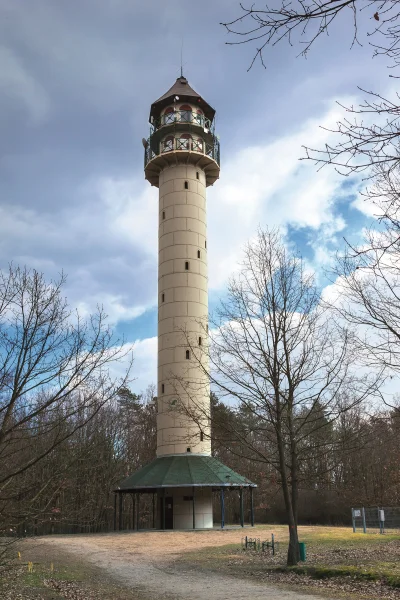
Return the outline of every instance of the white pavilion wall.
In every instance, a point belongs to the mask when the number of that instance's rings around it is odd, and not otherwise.
[[[192,498],[193,494],[193,487],[186,488],[171,488],[166,491],[166,497],[173,497],[173,529],[193,529],[193,501],[183,498]],[[211,487],[196,487],[195,492],[195,529],[213,528],[213,515],[212,492]],[[161,515],[159,510],[157,521],[157,528],[162,529]],[[159,501],[158,506],[160,506],[163,492],[160,491],[158,495]]]

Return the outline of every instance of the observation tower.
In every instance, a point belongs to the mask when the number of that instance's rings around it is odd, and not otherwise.
[[[218,492],[220,524],[225,527],[225,491],[238,490],[240,521],[244,525],[243,490],[250,489],[250,520],[253,525],[253,483],[224,465],[211,455],[211,422],[207,351],[208,343],[208,262],[206,200],[206,188],[218,181],[220,170],[220,145],[214,129],[215,110],[190,86],[186,78],[181,75],[167,92],[150,106],[150,137],[143,140],[145,179],[159,190],[158,236],[159,246],[158,277],[158,384],[157,407],[157,458],[119,484],[115,498],[119,497],[119,529],[122,525],[124,494],[132,494],[138,528],[140,499],[141,494],[153,494],[153,527],[159,529],[200,529],[213,527],[213,492]]]

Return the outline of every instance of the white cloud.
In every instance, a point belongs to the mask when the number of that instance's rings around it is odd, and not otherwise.
[[[221,169],[221,178],[208,193],[208,217],[210,258],[209,271],[211,289],[222,289],[229,276],[236,268],[243,244],[253,235],[258,225],[284,228],[289,225],[299,228],[304,227],[318,228],[328,226],[337,231],[345,226],[343,219],[339,221],[332,211],[336,197],[341,194],[340,187],[344,179],[332,169],[327,168],[319,171],[307,162],[298,161],[303,152],[301,147],[305,142],[312,147],[319,147],[329,138],[329,134],[318,126],[329,128],[340,118],[341,111],[336,108],[329,111],[322,119],[308,121],[295,132],[265,144],[243,149],[234,156],[229,156]],[[344,99],[343,104],[352,103],[352,99]]]
[[[361,323],[356,324],[352,323],[351,327],[356,334],[359,343],[356,358],[360,363],[360,372],[371,373],[377,373],[384,364],[378,360],[387,359],[388,366],[396,358],[395,348],[397,341],[388,330],[370,327]],[[369,315],[365,315],[365,310],[355,302],[354,297],[346,295],[346,279],[342,276],[338,276],[334,282],[323,289],[322,300],[334,307],[341,307],[351,311],[355,314],[364,315],[367,321],[372,321]],[[392,369],[386,366],[386,377],[379,391],[384,402],[389,406],[395,406],[398,394],[400,377],[397,369]],[[369,278],[370,274],[361,270],[356,271],[356,277],[358,281]],[[370,409],[383,406],[371,397],[368,401]],[[350,326],[339,313],[335,318],[345,326]],[[371,290],[369,292],[377,305],[379,299]],[[379,351],[376,356],[368,349],[375,346]],[[384,349],[391,345],[391,351],[385,358]],[[391,275],[389,270],[385,273],[390,282]],[[386,289],[388,297],[392,295]],[[368,346],[363,346],[366,341]]]
[[[126,321],[141,316],[146,310],[146,306],[126,306],[124,301],[125,299],[120,296],[116,296],[111,294],[104,293],[102,294],[96,294],[96,298],[89,298],[85,301],[78,301],[75,305],[78,311],[79,315],[85,318],[94,312],[94,302],[100,306],[104,307],[107,314],[110,319],[114,324],[120,321]]]
[[[135,178],[123,179],[103,178],[97,183],[99,195],[103,202],[107,214],[106,218],[113,234],[124,239],[129,244],[144,249],[150,256],[157,257],[158,215],[158,195],[157,190],[153,188],[146,182],[138,182]]]
[[[366,199],[361,193],[358,193],[356,198],[351,204],[351,206],[365,215],[369,217],[375,218],[379,213],[377,206],[373,204],[370,200]]]
[[[343,179],[335,171],[327,169],[317,172],[311,165],[299,161],[302,143],[306,140],[316,146],[326,137],[326,132],[322,132],[318,125],[330,126],[339,118],[337,109],[330,111],[322,120],[311,120],[292,134],[261,146],[248,147],[228,157],[221,170],[221,180],[208,190],[209,272],[209,290],[218,290],[223,288],[229,275],[237,268],[243,246],[254,234],[258,226],[286,226],[318,228],[324,226],[324,237],[345,227],[344,220],[334,216],[331,210]],[[129,245],[143,248],[154,261],[157,257],[158,199],[158,190],[133,178],[125,179],[103,178],[94,184],[106,210],[108,226],[113,234],[125,240]]]
[[[157,265],[158,191],[142,179],[106,176],[85,182],[78,191],[79,211],[75,205],[62,207],[56,213],[45,213],[19,207],[3,206],[0,226],[1,238],[5,248],[4,259],[13,242],[19,253],[11,252],[15,260],[44,270],[52,275],[64,268],[68,275],[68,297],[85,315],[91,312],[102,303],[112,322],[131,319],[140,315],[155,304],[156,299]],[[342,180],[333,170],[316,171],[311,165],[298,161],[303,141],[317,146],[326,134],[318,128],[319,121],[310,121],[291,134],[265,144],[243,149],[228,157],[226,163],[222,165],[221,180],[208,190],[209,264],[210,290],[222,289],[228,277],[237,267],[243,244],[253,236],[258,225],[308,227],[321,230],[321,241],[325,241],[345,226],[343,219],[333,215],[332,208]],[[321,122],[326,126],[338,119],[338,112],[330,111]],[[317,258],[321,262],[327,262],[326,252],[322,249]],[[60,251],[64,257],[61,265],[56,257]]]
[[[111,358],[118,349],[118,360],[111,360],[108,364],[109,374],[114,379],[121,380],[128,376],[129,387],[136,393],[142,392],[151,384],[157,384],[157,337],[138,339],[134,342],[129,342],[118,346],[115,344],[109,348],[108,355]]]
[[[130,356],[133,355],[133,366],[131,372],[131,379],[130,388],[138,393],[146,389],[149,384],[157,384],[157,337],[136,340],[134,343],[125,344],[122,349],[124,353],[127,353],[126,359],[112,366],[112,374],[116,377],[121,377],[125,374]]]
[[[113,208],[105,201],[104,206],[98,196],[81,205],[78,212],[75,206],[63,208],[61,212],[48,213],[4,204],[0,209],[0,265],[4,266],[10,261],[43,271],[47,278],[58,278],[61,270],[67,274],[65,293],[71,306],[78,308],[83,317],[95,311],[98,305],[102,305],[112,323],[137,317],[142,314],[154,303],[156,284],[156,258],[148,253],[153,251],[150,241],[154,218],[137,218],[132,206],[137,206],[139,216],[149,205],[148,200],[141,202],[141,197],[127,204],[127,213],[119,208],[126,198],[122,194],[120,199],[109,197],[117,202]]]

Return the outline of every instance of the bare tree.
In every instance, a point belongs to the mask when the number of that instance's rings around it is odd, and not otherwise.
[[[336,127],[332,129],[324,128],[328,133],[336,134],[341,139],[335,145],[325,144],[325,148],[319,149],[303,146],[306,154],[301,160],[312,160],[320,167],[329,164],[334,166],[339,173],[346,176],[359,173],[367,173],[368,178],[372,178],[378,172],[384,170],[389,173],[400,168],[399,145],[399,123],[400,114],[399,97],[397,93],[395,101],[385,98],[377,93],[360,89],[366,96],[364,102],[358,106],[344,106],[339,103],[349,116],[337,122]]]
[[[65,277],[53,282],[46,282],[44,276],[36,271],[11,266],[7,273],[0,273],[0,505],[4,522],[10,523],[6,516],[12,513],[12,499],[26,495],[27,502],[34,502],[49,486],[54,472],[32,498],[25,474],[90,421],[106,403],[116,396],[121,386],[126,384],[131,364],[128,357],[126,375],[120,378],[114,377],[109,369],[117,362],[126,358],[128,353],[106,323],[106,315],[102,309],[85,321],[69,308],[61,293]]]
[[[397,0],[293,0],[276,0],[259,9],[253,5],[246,7],[240,3],[241,15],[230,22],[223,23],[228,32],[237,39],[227,44],[257,44],[250,69],[258,57],[265,68],[264,53],[268,47],[286,40],[290,45],[301,44],[301,55],[305,56],[323,34],[331,34],[336,21],[347,15],[353,22],[353,35],[351,46],[360,42],[360,24],[374,50],[374,55],[383,54],[391,61],[390,66],[397,67],[400,63],[400,12]],[[392,101],[373,91],[361,90],[367,98],[358,106],[342,106],[348,115],[327,132],[337,134],[340,141],[333,145],[327,144],[321,150],[304,146],[306,157],[321,167],[327,164],[333,164],[339,172],[345,175],[367,171],[371,166],[382,165],[388,170],[399,167],[399,142],[398,138],[400,110],[398,94]]]
[[[250,69],[258,57],[264,66],[263,53],[267,46],[273,46],[285,39],[292,45],[297,42],[302,43],[301,55],[306,56],[310,49],[322,35],[330,33],[331,28],[340,17],[347,16],[353,23],[353,35],[350,45],[360,44],[360,19],[364,34],[368,36],[370,45],[374,48],[374,54],[386,54],[396,65],[400,63],[400,12],[397,0],[272,0],[262,8],[257,8],[254,3],[249,6],[240,3],[241,14],[229,22],[221,23],[238,40],[226,43],[233,45],[252,43],[260,44],[251,63]]]
[[[334,273],[336,280],[327,300],[333,310],[354,327],[359,351],[367,365],[386,369],[393,374],[400,372],[400,229],[399,224],[400,198],[398,190],[399,180],[398,170],[388,172],[381,168],[375,173],[375,183],[366,193],[366,199],[373,202],[379,223],[365,232],[363,243],[357,247],[348,244],[345,253],[338,258]]]
[[[366,235],[367,243],[363,249],[358,249],[357,254],[361,251],[366,253],[373,254],[375,262],[379,262],[381,256],[387,252],[398,252],[400,249],[400,170],[397,168],[387,170],[384,166],[375,166],[373,176],[373,182],[361,195],[365,201],[371,203],[374,209],[375,216],[380,234],[379,236],[373,235],[370,230]]]
[[[156,456],[157,438],[157,426],[156,422],[157,410],[156,385],[151,384],[139,395],[132,393],[131,389],[123,388],[118,392],[119,410],[119,417],[123,430],[123,434],[121,442],[121,448],[124,458],[126,466],[126,476],[141,468],[153,460]]]
[[[400,299],[399,245],[400,235],[399,223],[400,205],[400,155],[399,150],[400,110],[399,95],[391,100],[369,90],[364,101],[360,106],[343,107],[348,115],[329,132],[339,135],[339,141],[333,145],[327,144],[321,149],[305,147],[307,159],[313,159],[320,167],[331,163],[341,174],[348,175],[363,172],[370,180],[370,186],[364,193],[365,197],[375,205],[378,226],[367,231],[363,246],[356,248],[349,244],[345,255],[339,259],[335,275],[339,277],[337,286],[340,302],[335,302],[338,313],[357,328],[359,349],[368,364],[398,370],[400,357],[399,335]],[[341,15],[350,15],[354,24],[354,42],[358,42],[360,13],[368,14],[369,20],[361,19],[362,26],[369,27],[368,35],[376,54],[385,54],[394,68],[400,64],[400,18],[399,3],[394,0],[371,0],[364,2],[359,0],[331,2],[327,0],[298,0],[294,2],[280,0],[262,9],[241,7],[242,15],[225,26],[229,32],[240,37],[235,43],[246,43],[261,40],[261,45],[256,51],[254,59],[258,56],[263,62],[263,50],[286,39],[290,44],[305,42],[301,54],[306,54],[321,35],[332,32],[333,23]]]
[[[321,306],[313,274],[307,271],[301,259],[288,253],[278,232],[260,231],[255,242],[247,246],[239,274],[230,281],[227,299],[222,302],[210,334],[210,344],[199,347],[188,334],[187,340],[192,350],[191,355],[201,366],[211,364],[207,374],[219,397],[247,415],[244,426],[243,420],[231,418],[229,422],[230,439],[238,442],[243,456],[261,464],[272,466],[276,471],[282,488],[290,537],[287,562],[292,565],[298,562],[298,492],[304,463],[319,443],[321,447],[326,443],[321,436],[317,442],[316,432],[329,427],[342,414],[358,405],[375,393],[379,378],[376,374],[357,376],[354,371],[355,358],[351,351],[351,333],[339,325],[329,311]],[[199,419],[199,406],[191,417]],[[313,433],[314,444],[306,443]],[[201,355],[204,351],[209,355],[205,361]]]

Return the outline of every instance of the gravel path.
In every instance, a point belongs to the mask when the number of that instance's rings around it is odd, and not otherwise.
[[[147,596],[169,600],[247,600],[251,598],[267,600],[323,600],[320,596],[285,590],[260,583],[240,579],[220,574],[182,570],[174,567],[173,559],[186,550],[213,545],[211,538],[212,534],[204,536],[195,533],[171,532],[153,532],[147,533],[80,536],[62,536],[41,538],[42,543],[59,546],[63,551],[72,553],[80,559],[91,563],[101,568],[121,584],[141,590]],[[225,544],[231,541],[227,535],[217,537],[219,544]],[[330,600],[338,600],[332,595]]]

